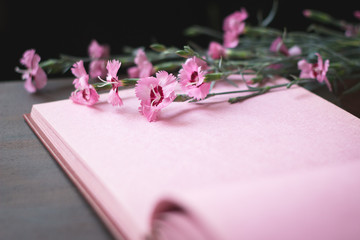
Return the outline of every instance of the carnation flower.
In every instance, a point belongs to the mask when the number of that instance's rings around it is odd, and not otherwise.
[[[160,71],[156,73],[156,77],[149,77],[141,78],[137,83],[135,89],[135,93],[137,97],[141,101],[141,105],[139,108],[140,113],[146,117],[149,122],[156,120],[158,114],[161,110],[163,108],[170,104],[175,99],[176,95],[174,91],[177,83],[174,75],[169,74],[165,71]]]
[[[76,78],[73,81],[73,83],[76,89],[81,89],[85,88],[88,84],[89,76],[86,71],[82,60],[76,62],[71,69],[71,71]]]
[[[226,32],[225,32],[223,36],[223,43],[224,47],[229,48],[234,48],[238,45],[239,41],[238,37],[239,35],[237,33],[230,31]]]
[[[330,91],[332,91],[332,88],[330,83],[326,75],[330,64],[328,59],[324,63],[320,54],[316,52],[318,59],[317,63],[309,63],[305,60],[304,59],[299,61],[298,64],[298,69],[301,70],[300,77],[301,78],[310,78],[317,79],[317,81],[321,83],[325,82]]]
[[[288,56],[289,54],[289,53],[288,49],[284,43],[281,37],[277,37],[272,43],[270,47],[270,51],[273,52],[277,53],[278,52],[282,53],[283,55]]]
[[[20,58],[20,63],[26,67],[28,69],[24,70],[17,68],[16,69],[17,72],[22,74],[22,79],[26,81],[25,82],[24,86],[27,91],[31,93],[33,93],[40,89],[44,88],[47,83],[47,76],[43,69],[39,66],[39,63],[41,59],[39,55],[35,53],[35,49],[32,49],[25,51],[21,59]]]
[[[194,98],[200,100],[205,98],[209,92],[211,83],[204,83],[205,76],[205,72],[208,67],[204,61],[196,57],[193,57],[186,60],[179,72],[180,84],[182,88],[189,96]]]
[[[281,37],[277,37],[272,43],[270,47],[270,51],[273,52],[277,53],[279,52],[286,56],[293,56],[300,55],[301,53],[301,49],[300,47],[296,45],[292,47],[289,50],[287,47],[284,43]]]
[[[84,67],[82,59],[74,64],[71,70],[73,74],[77,77],[73,82],[74,85],[76,89],[75,91],[71,93],[70,99],[74,102],[76,103],[90,106],[94,104],[99,100],[99,96],[94,87],[88,83],[89,76],[88,75]]]
[[[118,87],[122,86],[122,83],[118,80],[117,73],[122,63],[116,60],[113,60],[108,62],[106,67],[108,71],[106,79],[107,81],[108,82],[112,84],[112,88],[109,93],[108,96],[108,102],[112,104],[114,106],[119,106],[123,105],[122,99],[120,97],[118,91]]]
[[[236,11],[225,18],[223,24],[223,29],[225,32],[229,32],[230,31],[235,33],[240,34],[244,32],[245,26],[244,20],[248,18],[248,14],[245,8],[242,8],[241,11]]]
[[[354,16],[358,19],[360,20],[360,10],[356,10],[355,12],[354,10]]]
[[[95,104],[99,100],[99,96],[95,89],[92,85],[88,85],[87,87],[81,90],[77,90],[71,93],[70,99],[75,103],[91,106]]]
[[[217,42],[213,41],[211,41],[209,45],[208,51],[208,55],[213,59],[219,59],[223,57],[226,57],[226,50],[222,45]]]
[[[142,78],[151,76],[154,72],[155,71],[152,64],[151,63],[147,58],[145,52],[141,49],[139,49],[134,60],[135,66],[128,69],[128,74],[130,78]]]
[[[109,46],[105,45],[100,45],[96,40],[92,40],[88,48],[88,53],[90,57],[92,60],[89,65],[89,69],[90,76],[91,78],[95,78],[99,76],[104,77],[106,73],[106,58],[109,58],[110,53],[110,49]]]
[[[238,37],[238,36],[244,32],[245,28],[245,23],[243,22],[247,17],[248,19],[248,14],[244,7],[243,9],[242,7],[241,11],[237,11],[233,13],[226,17],[223,23],[223,27],[224,35],[223,34],[224,47],[231,48],[233,48],[237,46],[239,42]]]

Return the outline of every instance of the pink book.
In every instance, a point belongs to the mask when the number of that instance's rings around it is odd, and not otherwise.
[[[235,104],[229,104],[223,96],[215,97],[200,103],[173,103],[163,109],[158,121],[149,123],[138,111],[139,103],[132,89],[120,91],[124,106],[115,108],[106,102],[106,94],[102,94],[99,103],[91,107],[74,104],[71,99],[34,105],[30,114],[25,115],[25,119],[46,147],[63,168],[106,224],[116,238],[130,240],[161,239],[184,240],[293,239],[360,240],[360,119],[302,88],[294,86],[290,89],[273,91]],[[213,91],[221,91],[229,87],[220,86]]]

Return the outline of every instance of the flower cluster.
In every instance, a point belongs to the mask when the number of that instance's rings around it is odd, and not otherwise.
[[[40,57],[33,49],[26,51],[20,61],[27,69],[23,70],[16,67],[17,72],[21,73],[24,80],[26,91],[33,92],[45,86],[47,79],[44,69],[48,72],[64,71],[70,68],[75,78],[73,82],[75,89],[69,97],[76,103],[91,106],[97,103],[99,99],[98,91],[108,90],[107,101],[115,107],[120,107],[125,103],[121,98],[121,88],[131,86],[135,87],[135,94],[140,102],[139,111],[149,121],[155,121],[162,109],[174,101],[195,102],[217,95],[230,93],[226,92],[215,93],[211,92],[213,84],[217,81],[223,81],[235,86],[234,79],[242,80],[247,87],[247,90],[236,90],[231,93],[243,93],[239,97],[228,99],[231,104],[251,97],[263,94],[273,88],[290,87],[296,83],[305,87],[309,84],[325,85],[330,92],[337,96],[357,92],[360,88],[360,59],[359,55],[360,43],[360,25],[335,19],[325,13],[312,10],[304,10],[302,15],[318,22],[334,26],[330,29],[321,25],[313,24],[309,28],[312,32],[282,32],[268,26],[275,15],[276,5],[266,19],[257,26],[252,26],[245,21],[250,17],[245,7],[227,16],[223,22],[222,31],[218,31],[199,26],[189,27],[186,32],[189,37],[201,34],[211,37],[208,47],[204,49],[197,45],[191,46],[184,46],[183,49],[156,44],[151,45],[152,51],[148,52],[143,48],[135,48],[130,56],[124,55],[110,56],[110,46],[100,44],[94,39],[88,47],[89,57],[81,60],[67,56],[57,60],[53,59],[40,63]],[[289,83],[269,86],[263,85],[266,81],[276,77],[283,77],[288,79]],[[127,68],[127,76],[119,77],[118,73],[121,66]],[[354,17],[360,21],[360,11],[354,11]],[[88,62],[89,74],[85,70],[84,62]],[[175,93],[175,89],[182,89],[182,94]],[[345,83],[347,79],[352,79],[351,84]],[[91,79],[95,83],[88,83]]]

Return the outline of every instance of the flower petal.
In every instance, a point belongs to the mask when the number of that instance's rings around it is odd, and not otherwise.
[[[37,72],[34,77],[34,81],[36,89],[40,89],[44,88],[47,83],[47,76],[43,69],[39,67],[37,71]]]
[[[107,79],[109,82],[113,78],[117,79],[117,73],[121,65],[121,62],[117,60],[113,59],[115,60],[109,61],[107,63],[106,68],[108,72],[107,75]]]
[[[122,100],[119,95],[117,91],[115,89],[111,89],[108,95],[108,100],[107,98],[108,103],[112,104],[114,106],[122,106],[123,104]]]
[[[28,75],[28,76],[25,80],[24,86],[26,90],[30,93],[32,93],[36,92],[36,88],[32,82],[32,78]]]

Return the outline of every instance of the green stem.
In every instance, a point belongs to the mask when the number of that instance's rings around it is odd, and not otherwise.
[[[298,79],[298,78],[288,83],[279,84],[270,86],[260,87],[252,87],[247,89],[234,91],[229,91],[213,93],[209,93],[203,100],[207,99],[214,96],[231,94],[242,93],[250,92],[251,94],[228,99],[230,103],[234,103],[255,96],[263,94],[271,90],[271,89],[280,88],[284,87],[289,88],[293,85],[306,83],[315,81],[312,79]],[[193,99],[185,94],[178,94],[175,100],[177,102],[183,102],[192,99],[190,102],[197,102],[202,100],[197,100]]]
[[[213,37],[217,39],[222,40],[223,35],[221,32],[214,30],[210,28],[205,27],[197,25],[193,26],[188,28],[184,31],[185,35],[190,36],[194,36],[202,34],[207,35],[211,37]]]
[[[265,90],[263,91],[257,92],[243,96],[235,97],[236,98],[231,98],[227,101],[232,104],[235,103],[239,102],[246,99],[256,96],[261,95],[267,92],[269,90]]]

